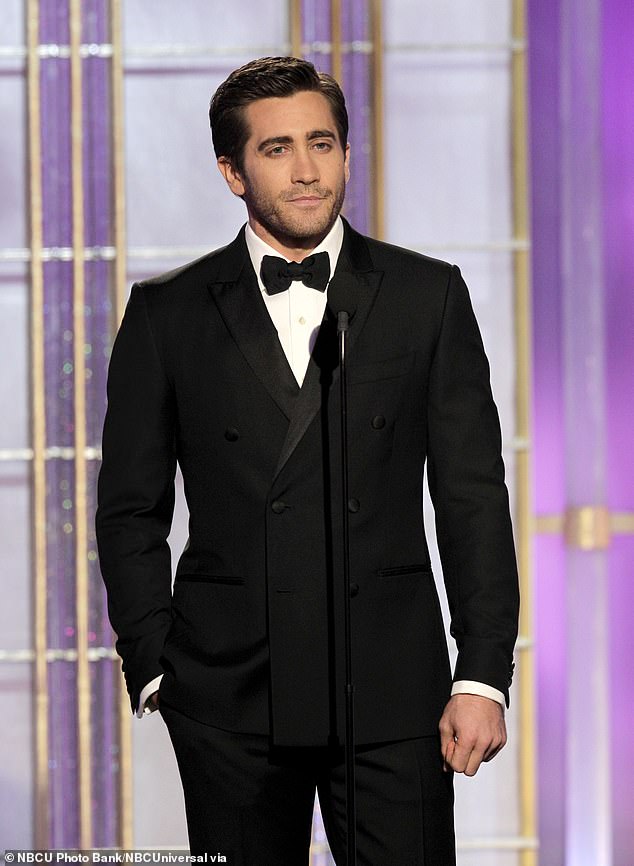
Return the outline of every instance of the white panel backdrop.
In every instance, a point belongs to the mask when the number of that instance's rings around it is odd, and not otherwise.
[[[26,86],[23,60],[11,55],[11,48],[23,46],[25,37],[23,0],[4,0],[0,5],[0,118],[4,127],[0,142],[0,349],[0,451],[29,448],[29,372],[28,307],[29,287],[27,266],[6,252],[27,247],[26,193]],[[33,713],[31,664],[9,661],[0,664],[0,711],[2,715],[2,734],[0,742],[0,838],[6,848],[14,844],[31,844],[33,814],[32,717]],[[0,568],[3,602],[0,606],[0,651],[29,649],[33,642],[31,623],[31,536],[30,466],[26,460],[12,459],[0,461]],[[4,48],[9,48],[8,55],[2,56]]]
[[[513,496],[513,454],[510,446],[514,433],[514,347],[512,254],[507,250],[489,248],[509,241],[512,235],[511,200],[510,54],[506,48],[510,38],[510,2],[506,0],[386,0],[385,9],[385,135],[386,239],[459,264],[468,284],[492,368],[492,383],[502,422],[509,487]],[[483,767],[475,778],[456,777],[456,819],[460,866],[517,866],[518,853],[467,848],[481,837],[511,837],[519,833],[516,714],[514,705],[507,715],[510,743],[495,761]],[[425,515],[427,527],[433,528],[433,511],[427,496]],[[436,582],[442,583],[440,563],[434,550]]]

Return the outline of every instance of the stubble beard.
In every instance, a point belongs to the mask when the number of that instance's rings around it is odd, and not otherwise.
[[[289,248],[312,249],[325,237],[332,227],[342,208],[345,196],[345,183],[343,179],[336,189],[316,188],[283,192],[275,199],[261,192],[251,184],[247,178],[243,178],[245,189],[244,199],[250,213],[267,232]],[[287,204],[290,199],[300,195],[316,195],[324,199],[331,206],[319,209],[318,214],[307,211],[295,214],[291,212],[292,205]]]

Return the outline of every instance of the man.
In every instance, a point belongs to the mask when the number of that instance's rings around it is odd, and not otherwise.
[[[345,788],[343,760],[343,659],[339,393],[335,316],[342,309],[350,314],[348,357],[349,518],[359,864],[448,866],[454,862],[452,770],[472,775],[505,744],[504,702],[508,700],[517,618],[517,578],[497,415],[491,396],[487,363],[465,286],[456,267],[359,236],[339,215],[350,170],[345,101],[336,81],[294,58],[264,58],[233,72],[211,99],[210,119],[218,166],[232,192],[245,201],[249,222],[230,245],[178,270],[134,286],[111,360],[97,522],[100,559],[133,710],[160,708],[172,738],[182,778],[192,853],[218,852],[245,866],[306,864],[315,788],[336,863],[345,863]],[[442,622],[422,522],[422,486],[426,462],[458,659],[452,686]],[[176,461],[181,466],[190,516],[190,537],[178,565],[172,596],[168,545]]]

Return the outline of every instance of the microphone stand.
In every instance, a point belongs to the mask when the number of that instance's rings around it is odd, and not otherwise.
[[[349,314],[345,310],[337,313],[337,328],[339,340],[341,426],[343,551],[344,605],[345,653],[345,762],[347,830],[346,835],[346,866],[357,866],[356,828],[355,773],[354,695],[352,672],[351,612],[350,601],[350,560],[348,498],[348,454],[347,431],[347,378],[346,355]]]

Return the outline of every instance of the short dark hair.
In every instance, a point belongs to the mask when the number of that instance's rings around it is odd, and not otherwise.
[[[238,170],[242,170],[244,149],[250,133],[244,115],[244,107],[257,100],[274,97],[287,97],[302,91],[314,91],[322,94],[330,104],[342,148],[346,148],[348,132],[348,117],[343,93],[337,81],[327,73],[317,71],[312,63],[293,57],[265,57],[251,61],[231,73],[215,92],[210,102],[209,115],[214,150],[217,158],[226,157]]]

